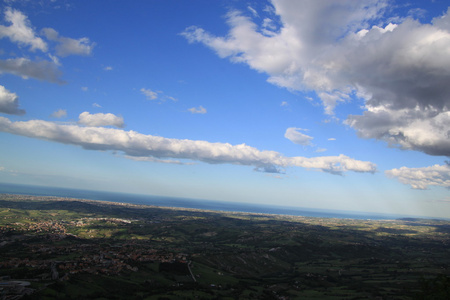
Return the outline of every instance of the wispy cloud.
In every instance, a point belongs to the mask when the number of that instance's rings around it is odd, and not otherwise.
[[[176,102],[177,100],[177,99],[171,96],[166,95],[161,91],[155,91],[145,88],[141,88],[140,90],[143,95],[145,95],[148,100],[158,100],[161,102],[165,102],[163,101],[170,100]]]
[[[66,117],[67,115],[67,111],[63,109],[60,109],[56,111],[51,114],[51,117],[55,118],[59,118]]]
[[[312,145],[311,140],[314,138],[312,137],[300,132],[301,131],[308,131],[305,129],[292,127],[287,129],[284,136],[291,141],[296,144],[306,146],[310,146]]]
[[[148,100],[154,100],[158,99],[158,92],[153,91],[149,89],[143,88],[140,89],[140,90],[143,95],[145,95]]]
[[[85,37],[76,39],[60,36],[58,32],[51,28],[44,28],[42,31],[44,35],[45,35],[47,39],[58,43],[55,48],[57,56],[65,57],[71,55],[81,55],[85,56],[91,54],[95,44]]]
[[[252,7],[251,6],[247,6],[247,8],[251,13],[254,17],[259,17],[259,15],[257,11]]]
[[[193,108],[189,108],[188,111],[194,114],[206,114],[207,112],[207,111],[204,107],[200,105],[198,108],[194,107]]]
[[[446,204],[450,205],[450,197],[445,197],[447,198],[435,199],[427,199],[426,202],[437,203],[442,204]]]
[[[194,165],[197,163],[189,162],[182,162],[178,160],[164,159],[158,159],[154,157],[138,157],[126,155],[125,157],[132,160],[139,161],[149,162],[164,163],[168,164],[187,165]]]

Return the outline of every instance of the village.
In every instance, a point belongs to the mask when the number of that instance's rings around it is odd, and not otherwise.
[[[87,274],[111,276],[116,276],[128,272],[137,272],[139,269],[138,265],[145,262],[158,263],[176,263],[188,265],[187,254],[172,252],[167,250],[152,248],[148,241],[134,240],[120,241],[112,244],[99,241],[95,239],[91,240],[81,239],[67,230],[68,227],[82,227],[95,222],[100,222],[112,224],[129,224],[135,220],[116,218],[83,218],[78,220],[60,221],[38,221],[33,218],[23,218],[21,222],[13,222],[7,225],[0,226],[0,250],[7,248],[11,244],[15,250],[8,253],[3,252],[4,259],[0,261],[0,270],[27,270],[18,281],[17,275],[2,274],[2,280],[0,280],[0,289],[3,295],[8,295],[12,297],[7,299],[19,299],[23,296],[32,294],[35,290],[29,287],[30,282],[44,282],[67,281],[72,276],[78,274]],[[95,238],[90,233],[89,238]],[[9,217],[3,217],[4,221]]]
[[[29,267],[41,270],[50,269],[50,264],[56,266],[54,269],[65,275],[62,277],[53,272],[52,279],[67,279],[70,274],[84,273],[115,275],[125,270],[138,271],[137,267],[133,265],[137,262],[159,262],[168,263],[177,261],[183,263],[187,263],[187,253],[175,253],[164,250],[152,248],[147,241],[129,240],[114,244],[97,242],[87,243],[77,243],[77,236],[67,232],[66,225],[82,226],[91,221],[100,221],[124,223],[130,223],[130,220],[115,218],[86,218],[86,220],[63,222],[50,221],[24,224],[14,224],[0,227],[1,247],[19,240],[28,253],[33,253],[33,259],[14,257],[10,257],[8,261],[0,261],[0,268],[8,268]],[[68,240],[73,242],[56,243],[63,240]],[[36,242],[36,238],[43,239],[42,243]],[[49,276],[44,272],[42,280]],[[62,257],[71,257],[71,259],[59,259]],[[11,234],[20,232],[24,234]],[[32,244],[28,241],[32,239]]]

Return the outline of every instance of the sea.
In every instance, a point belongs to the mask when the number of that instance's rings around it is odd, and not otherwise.
[[[211,200],[197,199],[151,195],[122,193],[114,192],[86,190],[54,187],[26,185],[5,183],[0,183],[0,194],[14,194],[40,196],[51,196],[104,201],[142,205],[148,205],[166,207],[186,208],[219,211],[268,214],[281,215],[288,215],[310,217],[371,220],[390,220],[404,218],[429,218],[416,216],[393,214],[385,214],[369,212],[363,212],[323,209],[316,209],[297,207],[271,205]]]

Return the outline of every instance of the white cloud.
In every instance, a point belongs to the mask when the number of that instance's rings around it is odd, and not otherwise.
[[[91,114],[88,112],[84,112],[79,115],[79,119],[78,123],[83,125],[96,127],[101,126],[114,126],[120,128],[124,127],[124,122],[123,118],[110,113],[104,114],[103,113]]]
[[[283,106],[289,106],[289,103],[285,101],[282,101],[280,105]]]
[[[342,102],[350,102],[355,96],[364,99],[366,111],[361,115],[350,116],[346,122],[356,130],[361,137],[384,140],[394,146],[421,151],[433,155],[450,155],[449,129],[450,86],[450,8],[443,16],[433,19],[431,24],[423,24],[410,18],[397,18],[398,24],[386,23],[382,25],[381,19],[388,8],[388,1],[325,0],[321,1],[307,0],[303,1],[273,0],[274,12],[280,20],[280,29],[271,35],[264,34],[265,27],[260,27],[249,18],[236,11],[232,11],[226,16],[230,29],[226,36],[216,36],[198,27],[189,27],[182,33],[189,42],[199,42],[214,50],[222,58],[227,58],[236,63],[243,63],[256,70],[268,74],[268,81],[276,85],[298,91],[314,91],[321,100],[327,114],[333,115],[335,106]]]
[[[93,103],[92,106],[97,108],[101,108],[102,106],[97,103]]]
[[[3,113],[17,115],[21,115],[25,114],[25,110],[21,109],[19,109],[19,100],[17,94],[11,92],[4,87],[5,86],[0,85],[0,112]]]
[[[126,158],[137,161],[153,162],[160,163],[174,164],[181,165],[193,165],[196,164],[191,162],[189,163],[182,162],[178,160],[163,159],[159,159],[152,157],[139,157],[131,156],[127,155]]]
[[[328,141],[335,141],[337,139],[335,138],[328,138]]]
[[[275,27],[273,20],[269,18],[265,18],[263,21],[262,27],[272,31],[276,29],[276,25]]]
[[[81,90],[85,92],[89,91],[88,90],[88,87],[81,87]]]
[[[147,98],[149,100],[156,100],[158,97],[158,93],[153,91],[149,89],[141,88],[140,90],[142,94],[144,94]]]
[[[45,36],[50,40],[58,43],[55,49],[57,55],[64,57],[71,55],[90,55],[96,43],[91,42],[88,38],[84,37],[82,38],[76,39],[60,36],[57,31],[51,28],[44,28],[42,31]]]
[[[450,111],[442,111],[430,108],[426,109],[404,109],[398,110],[381,107],[371,107],[361,116],[350,116],[346,123],[358,130],[358,136],[365,138],[374,138],[386,141],[390,146],[408,150],[418,150],[431,155],[446,156],[450,156]]]
[[[46,52],[47,50],[47,44],[40,38],[35,35],[33,28],[31,28],[30,23],[26,16],[19,11],[10,8],[6,8],[4,16],[5,21],[11,24],[10,26],[6,26],[0,25],[0,38],[8,37],[11,41],[19,44],[20,46],[25,45],[30,46],[33,51],[37,49]]]
[[[63,109],[60,109],[56,111],[51,114],[51,117],[55,118],[59,118],[66,117],[67,115],[67,111]]]
[[[429,167],[417,168],[412,168],[402,167],[398,169],[394,169],[386,171],[385,172],[387,176],[397,178],[401,182],[409,185],[414,189],[426,189],[430,186],[440,186],[450,188],[450,166],[447,164],[443,165],[434,165]]]
[[[38,59],[34,61],[26,57],[19,57],[0,60],[0,73],[8,73],[20,76],[25,79],[29,78],[33,78],[61,84],[65,82],[60,79],[62,73],[58,68],[61,64],[59,58],[51,53],[47,53],[46,56],[49,60]],[[6,7],[4,17],[5,21],[11,24],[8,26],[0,25],[0,39],[6,37],[16,44],[20,47],[29,46],[31,51],[40,50],[43,52],[48,52],[49,45],[41,38],[37,36],[28,19],[24,14],[17,10]],[[60,36],[54,29],[48,28],[44,28],[41,32],[48,40],[56,42],[55,52],[57,56],[80,55],[89,55],[95,44],[90,42],[88,38],[74,39]]]
[[[251,13],[254,17],[259,17],[258,13],[257,12],[253,7],[249,6],[247,6],[247,8]]]
[[[172,100],[172,101],[176,102],[179,100],[175,98],[170,96],[165,95],[164,98],[164,100]]]
[[[59,58],[55,56],[50,54],[49,52],[48,55],[48,56],[56,66],[61,66],[61,64]]]
[[[100,127],[87,127],[75,125],[64,125],[41,120],[32,120],[24,122],[11,122],[8,118],[0,117],[0,131],[23,136],[79,146],[92,150],[106,150],[119,151],[136,158],[145,157],[160,159],[170,158],[175,159],[185,159],[213,164],[223,163],[250,166],[269,172],[275,172],[282,168],[292,166],[314,169],[335,174],[341,174],[347,171],[374,173],[377,167],[371,162],[355,160],[344,155],[307,158],[303,157],[286,157],[276,151],[261,151],[245,144],[233,145],[226,143],[212,143],[200,140],[174,139],[142,134],[134,131],[126,131],[119,129]]]
[[[58,66],[53,62],[48,61],[44,60],[35,62],[30,60],[26,58],[17,58],[13,59],[0,60],[0,73],[10,73],[15,75],[20,76],[25,79],[29,78],[29,77],[37,79],[61,84],[66,83],[60,79],[61,75],[61,71],[57,68]]]
[[[198,108],[194,107],[192,108],[190,108],[187,110],[194,114],[206,114],[207,112],[207,111],[204,107],[200,105]]]
[[[107,66],[103,69],[106,71],[112,71],[113,69],[113,67],[111,66]]]
[[[143,88],[140,89],[140,90],[143,95],[145,95],[148,100],[159,100],[160,102],[161,103],[167,100],[171,100],[175,102],[178,101],[176,98],[166,95],[161,91],[153,91],[149,89]]]
[[[32,51],[38,49],[44,52],[47,52],[48,46],[44,40],[36,35],[27,17],[19,11],[10,8],[6,8],[4,20],[11,24],[10,26],[6,26],[0,25],[0,38],[8,37],[11,41],[16,43],[20,46],[25,45],[30,46]],[[95,44],[85,37],[76,39],[60,36],[57,31],[51,28],[44,28],[41,32],[48,40],[56,42],[57,44],[55,48],[57,55],[63,57],[71,55],[90,55],[95,45]],[[56,65],[59,65],[59,59],[49,53],[49,57],[53,60]]]
[[[301,131],[307,131],[306,129],[292,127],[287,129],[284,136],[291,141],[296,144],[306,146],[311,146],[311,140],[314,138],[300,132]]]

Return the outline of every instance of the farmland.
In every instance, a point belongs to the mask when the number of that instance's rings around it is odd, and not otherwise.
[[[63,198],[10,195],[0,195],[0,275],[4,283],[20,280],[31,284],[25,287],[3,288],[2,294],[27,299],[193,299],[405,299],[444,299],[450,295],[450,222],[442,220],[412,219],[386,220],[381,221],[303,217],[208,211],[192,209],[168,208]]]

